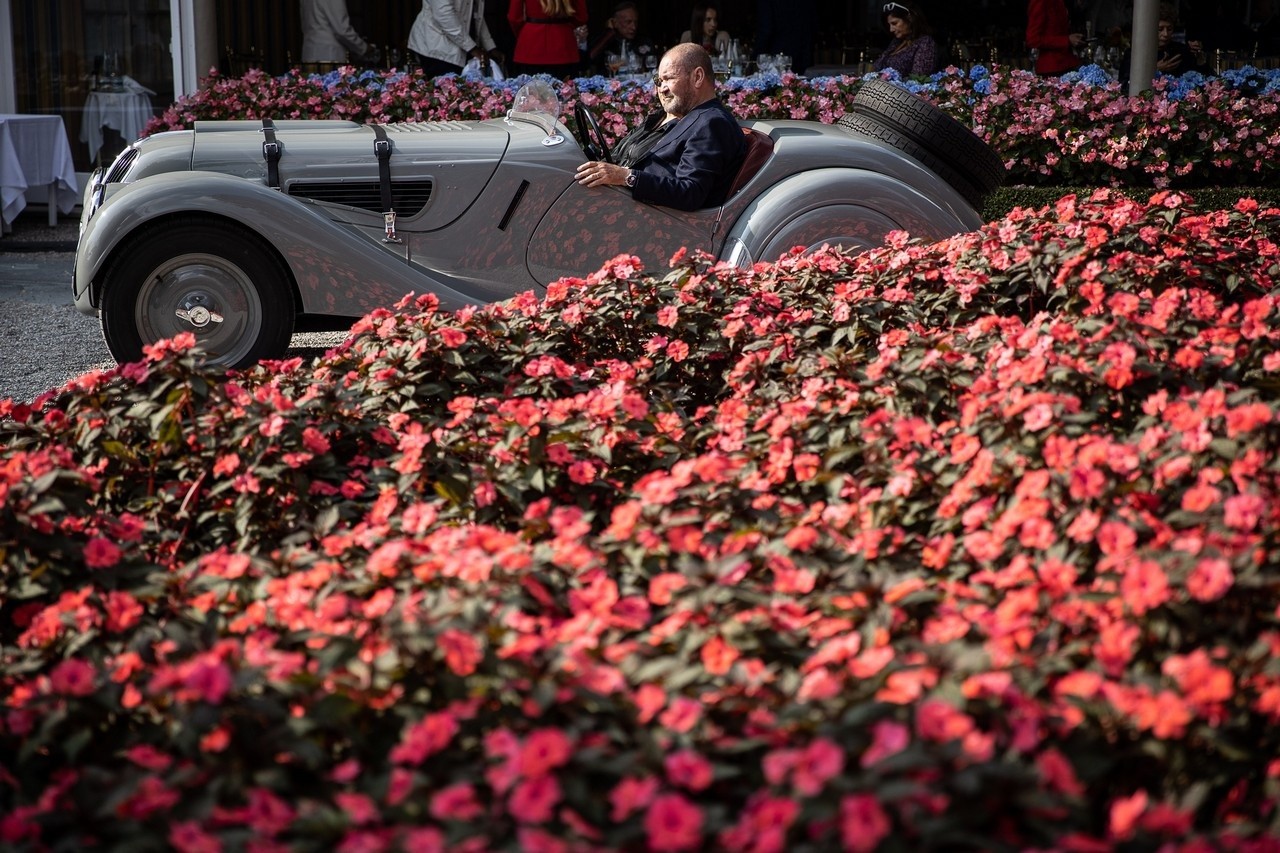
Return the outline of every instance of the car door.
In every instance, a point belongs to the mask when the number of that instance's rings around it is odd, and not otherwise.
[[[565,276],[583,276],[598,269],[619,254],[634,255],[651,271],[665,270],[671,257],[680,247],[711,252],[715,249],[715,225],[719,208],[688,212],[635,202],[627,189],[616,187],[588,188],[572,183],[553,204],[539,223],[529,243],[528,266],[531,276],[544,285]]]

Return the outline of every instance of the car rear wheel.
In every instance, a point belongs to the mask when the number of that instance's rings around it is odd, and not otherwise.
[[[913,157],[941,177],[975,207],[980,207],[984,198],[1002,184],[1005,174],[1003,162],[987,144],[967,127],[924,99],[886,81],[871,80],[863,83],[855,97],[851,112],[840,118],[836,124],[849,130],[876,139]]]
[[[112,356],[120,363],[141,359],[144,346],[190,331],[211,365],[233,368],[248,366],[262,359],[281,357],[288,348],[294,324],[294,308],[284,270],[264,242],[253,233],[232,225],[209,222],[186,222],[168,227],[151,229],[121,248],[104,278],[101,308],[104,337]]]

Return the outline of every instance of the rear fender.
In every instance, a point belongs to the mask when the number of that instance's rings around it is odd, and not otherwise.
[[[797,244],[811,250],[825,243],[856,251],[882,245],[887,232],[901,229],[920,239],[937,240],[979,227],[981,222],[963,220],[954,210],[968,210],[965,204],[947,206],[898,179],[868,170],[841,168],[806,171],[783,180],[752,201],[735,220],[720,256],[742,267],[756,261],[773,261]]]
[[[452,310],[489,301],[467,291],[466,284],[410,265],[405,259],[403,245],[377,243],[356,228],[331,221],[321,207],[240,178],[205,171],[161,174],[124,186],[112,193],[86,224],[78,245],[74,287],[77,303],[100,307],[102,277],[116,251],[126,251],[132,234],[143,228],[163,228],[166,221],[176,217],[205,217],[231,220],[253,231],[271,245],[291,274],[302,313],[360,317],[374,308],[391,306],[407,293],[435,293],[443,309]]]

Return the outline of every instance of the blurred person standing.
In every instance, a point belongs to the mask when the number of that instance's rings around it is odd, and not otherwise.
[[[930,27],[922,9],[914,0],[905,0],[905,2],[888,2],[882,7],[885,23],[892,37],[891,41],[874,63],[874,69],[879,71],[891,68],[903,76],[927,76],[939,70],[939,52]]]
[[[302,62],[347,62],[348,58],[372,65],[380,60],[380,51],[357,33],[351,24],[345,0],[301,0]]]
[[[731,41],[729,32],[719,29],[718,9],[714,2],[700,2],[695,4],[692,11],[690,29],[683,32],[679,43],[697,43],[713,57],[724,55],[728,51]]]
[[[1086,42],[1083,33],[1070,32],[1068,8],[1063,0],[1029,0],[1026,39],[1027,47],[1036,52],[1034,73],[1050,76],[1057,76],[1078,68],[1083,62],[1074,51]]]
[[[543,73],[562,80],[576,74],[580,66],[580,55],[575,28],[587,25],[588,15],[586,0],[510,0],[507,19],[516,38],[513,59],[518,73],[533,74]]]
[[[468,59],[477,58],[483,63],[486,57],[500,64],[504,58],[497,48],[485,22],[484,0],[423,0],[423,6],[412,26],[407,45],[425,74],[430,77],[461,72]]]
[[[792,67],[801,74],[813,64],[813,39],[818,26],[815,0],[758,0],[754,49],[755,54],[782,54],[792,57]]]

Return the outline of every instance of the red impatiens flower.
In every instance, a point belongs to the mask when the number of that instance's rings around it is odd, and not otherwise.
[[[938,742],[944,742],[961,739],[974,730],[974,723],[971,717],[944,701],[937,699],[927,699],[916,708],[916,729],[921,738]]]
[[[680,794],[669,793],[657,796],[649,806],[644,822],[649,848],[656,851],[682,851],[699,849],[702,842],[703,815],[700,809]]]
[[[1125,569],[1121,583],[1121,590],[1124,601],[1135,615],[1141,615],[1167,602],[1171,596],[1167,576],[1158,563],[1152,560],[1139,560],[1131,562]]]
[[[405,730],[398,745],[392,749],[391,758],[397,764],[419,765],[428,757],[444,749],[451,742],[459,727],[456,718],[450,713],[446,711],[429,714]]]
[[[720,636],[715,635],[705,643],[700,651],[700,657],[707,672],[713,675],[723,675],[729,672],[734,663],[740,656],[739,651]]]
[[[911,737],[909,728],[904,724],[890,720],[883,720],[876,723],[872,728],[872,743],[860,758],[860,765],[864,768],[870,767],[882,760],[902,751],[910,744]]]
[[[446,664],[456,675],[464,677],[473,674],[483,658],[483,650],[478,641],[472,635],[456,629],[442,631],[437,640],[438,644],[443,651]]]
[[[111,591],[105,594],[103,605],[106,612],[105,626],[108,631],[117,632],[127,631],[138,624],[144,613],[143,607],[130,593],[123,591]]]
[[[843,849],[852,853],[869,853],[877,848],[881,841],[889,834],[891,827],[890,819],[876,797],[871,794],[849,795],[842,799],[840,807],[840,833]]]
[[[1117,798],[1111,802],[1108,829],[1110,838],[1120,840],[1131,838],[1137,825],[1139,818],[1146,809],[1150,798],[1145,790],[1140,790],[1129,796]]]
[[[1199,559],[1187,578],[1186,585],[1189,593],[1197,600],[1207,602],[1221,598],[1234,584],[1234,574],[1229,563],[1220,557]]]
[[[844,751],[836,744],[826,738],[818,738],[798,753],[796,762],[792,770],[792,779],[796,791],[803,796],[812,797],[820,793],[830,779],[837,777],[843,771],[845,760]]]
[[[671,784],[695,792],[703,790],[711,785],[714,773],[711,763],[702,756],[691,750],[681,750],[668,755],[664,760],[664,769]]]
[[[368,825],[376,822],[380,818],[380,813],[374,801],[366,795],[358,792],[339,792],[334,795],[334,801],[344,814],[352,825],[359,826]]]
[[[543,823],[550,820],[561,797],[561,789],[554,776],[545,775],[520,781],[512,791],[508,803],[508,809],[514,818],[523,823]]]
[[[197,823],[193,821],[184,821],[171,824],[167,839],[170,845],[179,853],[222,853],[223,846],[218,837],[207,832]]]
[[[84,548],[84,562],[89,568],[94,569],[108,568],[117,564],[121,559],[122,551],[115,543],[105,537],[94,537],[87,542]]]
[[[127,750],[126,757],[133,763],[144,768],[154,770],[162,770],[167,768],[171,765],[173,760],[171,756],[148,744],[140,744]]]
[[[659,783],[655,777],[642,777],[627,776],[622,778],[610,793],[609,798],[611,806],[610,820],[615,823],[620,823],[636,811],[647,808],[657,794]]]
[[[196,658],[182,668],[182,686],[199,700],[212,704],[220,704],[234,685],[233,675],[228,667],[216,654],[210,653]]]
[[[531,732],[522,745],[519,754],[519,768],[522,775],[527,778],[541,776],[567,763],[572,754],[573,744],[569,737],[561,730],[553,728],[541,728]]]
[[[441,789],[431,796],[430,814],[439,821],[469,821],[479,816],[483,809],[477,797],[475,788],[471,783],[460,782]]]

